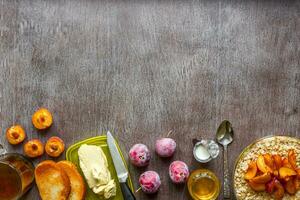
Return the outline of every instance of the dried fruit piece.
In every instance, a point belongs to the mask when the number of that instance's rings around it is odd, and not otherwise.
[[[282,157],[276,154],[277,155],[274,155],[272,156],[274,161],[274,163],[276,167],[277,170],[279,170],[283,165],[282,161]]]
[[[270,169],[271,168],[267,166],[265,162],[264,157],[263,155],[260,155],[257,160],[257,166],[260,171],[264,173],[271,172],[273,171]]]
[[[256,183],[262,183],[264,184],[270,181],[272,178],[270,173],[264,173],[263,175],[257,176],[250,180],[253,182]]]
[[[14,125],[7,129],[6,133],[6,137],[9,143],[13,145],[19,144],[19,143],[23,142],[26,137],[26,134],[24,129],[19,125]]]
[[[297,175],[296,171],[293,170],[293,169],[285,167],[281,167],[279,170],[279,172],[280,178],[284,179],[288,177]]]
[[[266,187],[266,185],[265,184],[257,183],[256,183],[251,180],[248,182],[248,183],[251,188],[255,191],[260,192],[265,191]]]
[[[53,120],[52,115],[49,110],[48,110],[45,108],[40,108],[33,114],[32,118],[32,122],[35,127],[36,128],[40,130],[48,128],[52,125]]]
[[[248,168],[244,176],[245,179],[248,180],[249,180],[255,177],[257,172],[257,166],[255,161],[251,161],[249,164]]]
[[[296,163],[296,155],[294,150],[289,150],[288,153],[288,160],[293,169],[296,169],[297,168]]]
[[[290,179],[290,180],[286,182],[285,187],[285,189],[288,193],[292,195],[296,193],[296,188],[294,184],[294,180],[292,179]]]

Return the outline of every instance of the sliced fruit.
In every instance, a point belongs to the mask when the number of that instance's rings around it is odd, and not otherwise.
[[[35,127],[36,128],[40,130],[48,128],[52,125],[53,121],[52,115],[49,110],[48,110],[45,108],[40,108],[33,114],[32,118],[32,122]]]
[[[294,169],[296,169],[297,168],[296,163],[296,155],[294,150],[289,150],[288,153],[288,160],[290,164],[293,168]]]
[[[34,139],[30,140],[26,143],[24,145],[24,153],[29,157],[34,158],[40,156],[44,153],[44,146],[42,142],[38,139]]]
[[[288,150],[288,156],[284,158],[277,154],[273,155],[266,153],[268,154],[259,155],[256,161],[251,161],[248,166],[248,168],[245,173],[244,178],[248,181],[249,187],[258,192],[265,191],[270,194],[273,194],[275,200],[280,200],[283,198],[285,191],[290,195],[294,195],[300,188],[300,167],[297,169],[296,154],[294,150]]]
[[[266,187],[266,185],[265,184],[257,183],[256,183],[251,180],[248,182],[248,183],[251,188],[255,191],[260,192],[265,191]]]
[[[277,155],[272,155],[274,162],[275,165],[277,170],[279,170],[283,165],[282,161],[282,157],[276,154]]]
[[[283,163],[282,166],[285,167],[292,169],[293,169],[293,168],[288,159],[289,158],[283,158],[282,163]]]
[[[294,184],[294,180],[292,179],[290,179],[287,183],[286,181],[285,188],[285,189],[288,193],[292,195],[296,193],[297,192],[296,187]]]
[[[270,181],[272,178],[270,173],[264,173],[263,175],[257,176],[250,180],[255,183],[260,183],[264,184]]]
[[[26,137],[26,135],[25,130],[21,127],[23,126],[18,125],[14,125],[7,129],[6,133],[6,137],[9,143],[13,145],[19,144],[19,143],[23,142]]]
[[[257,166],[255,161],[251,161],[249,164],[248,168],[244,176],[245,179],[248,180],[249,180],[255,177],[257,172]]]
[[[63,152],[65,147],[65,145],[62,139],[56,136],[52,136],[54,137],[49,138],[46,143],[45,148],[46,153],[50,156],[52,157],[56,157],[60,156]]]
[[[278,179],[274,178],[271,180],[271,181],[266,184],[266,191],[271,194],[274,192],[275,188],[275,181]]]
[[[280,178],[284,179],[288,177],[297,175],[296,171],[292,169],[285,167],[281,167],[279,170],[279,172]]]
[[[274,194],[275,200],[281,200],[283,198],[285,190],[284,189],[284,188],[281,183],[277,180],[275,180],[274,185],[275,190]]]
[[[265,163],[271,170],[272,168],[272,171],[274,171],[276,167],[275,164],[275,163],[271,154],[268,153],[263,155]]]
[[[257,166],[260,171],[264,173],[271,172],[273,171],[270,169],[271,168],[267,166],[265,162],[264,157],[263,155],[260,155],[257,160]]]

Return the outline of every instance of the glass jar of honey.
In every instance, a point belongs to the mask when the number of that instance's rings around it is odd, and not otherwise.
[[[12,200],[19,199],[25,193],[30,189],[33,184],[34,178],[34,166],[30,160],[26,159],[23,155],[15,153],[5,153],[0,156],[0,200]],[[2,147],[0,143],[0,148]]]
[[[188,185],[188,190],[191,196],[194,200],[216,200],[220,192],[220,182],[219,180],[214,173],[209,170],[205,169],[199,169],[194,171],[193,171],[189,177],[187,185]]]

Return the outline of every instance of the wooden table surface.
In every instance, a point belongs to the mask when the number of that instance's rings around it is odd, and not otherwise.
[[[235,159],[244,147],[256,139],[271,134],[280,134],[300,137],[300,1],[223,1],[135,1],[23,1],[1,0],[0,5],[0,115],[1,141],[10,152],[22,152],[22,145],[14,147],[8,144],[4,136],[6,128],[17,123],[25,127],[27,134],[27,139],[38,138],[44,141],[51,136],[56,135],[61,136],[68,146],[79,140],[98,135],[104,131],[111,130],[119,140],[121,148],[126,156],[131,146],[136,143],[144,143],[150,147],[153,157],[148,169],[158,171],[162,179],[162,185],[158,195],[148,196],[140,192],[136,195],[138,199],[180,200],[188,199],[186,187],[173,185],[168,178],[168,167],[171,161],[179,159],[185,161],[192,169],[207,168],[215,172],[222,181],[222,153],[218,158],[207,165],[198,164],[192,157],[192,138],[214,138],[217,127],[224,118],[232,122],[235,132],[235,141],[229,148],[230,169],[233,169]],[[178,147],[175,155],[171,160],[160,159],[154,152],[154,143],[157,138],[165,136],[170,129],[174,130],[172,137],[176,139]],[[31,124],[31,116],[36,109],[42,106],[47,107],[54,114],[54,125],[44,133],[36,131]],[[143,172],[130,165],[130,169],[136,189],[139,175]],[[29,200],[38,199],[37,189],[33,188],[24,198]],[[37,163],[49,157],[45,155],[33,161]]]

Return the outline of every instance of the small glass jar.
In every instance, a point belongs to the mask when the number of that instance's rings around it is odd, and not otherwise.
[[[201,139],[203,140],[195,140],[194,143],[193,153],[194,157],[198,162],[202,163],[206,163],[217,157],[219,154],[219,147],[217,143],[213,140],[207,140]]]
[[[220,181],[212,171],[205,169],[199,169],[194,171],[189,175],[187,186],[188,184],[188,190],[191,197],[195,200],[216,200],[220,193]]]
[[[2,153],[3,153],[0,157],[0,200],[13,200],[21,198],[28,190],[32,187],[34,179],[34,167],[33,163],[22,155],[17,153],[5,153],[1,144],[0,143],[0,148]]]

